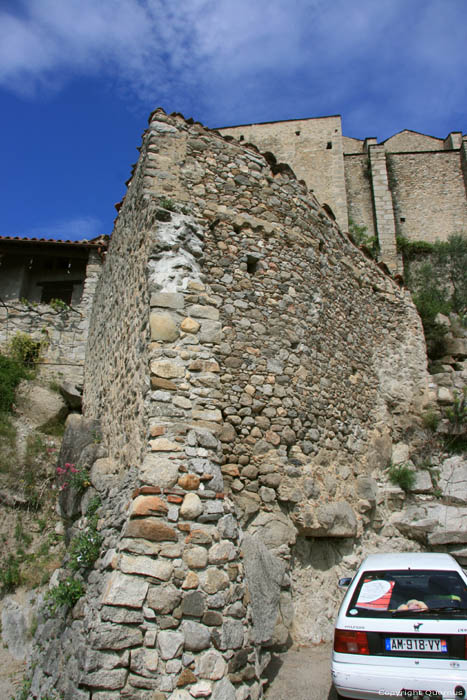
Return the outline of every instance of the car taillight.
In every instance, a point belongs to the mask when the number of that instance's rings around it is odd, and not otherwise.
[[[364,654],[368,655],[369,653],[368,641],[366,632],[360,631],[336,629],[334,637],[334,651],[341,653],[356,654]]]

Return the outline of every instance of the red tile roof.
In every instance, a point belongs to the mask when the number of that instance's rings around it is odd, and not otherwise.
[[[34,238],[11,236],[0,236],[0,245],[2,242],[13,243],[22,243],[26,244],[30,243],[37,244],[67,246],[89,247],[106,248],[110,239],[109,235],[105,235],[89,240],[76,241],[56,239],[38,238]]]

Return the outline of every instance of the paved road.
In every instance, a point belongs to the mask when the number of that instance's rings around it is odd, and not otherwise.
[[[270,681],[266,694],[266,700],[337,700],[336,692],[332,689],[330,672],[331,644],[322,645],[289,650],[286,654],[274,655],[267,674]]]

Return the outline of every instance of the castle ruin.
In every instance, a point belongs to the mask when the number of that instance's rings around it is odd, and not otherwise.
[[[451,132],[444,140],[409,130],[404,130],[379,143],[375,137],[360,140],[342,135],[341,116],[337,116],[271,122],[222,128],[221,133],[257,145],[262,152],[269,151],[292,167],[299,178],[303,178],[320,202],[328,204],[342,230],[347,230],[349,219],[359,226],[365,226],[369,236],[377,236],[381,258],[392,271],[402,271],[397,253],[396,236],[403,236],[410,241],[421,240],[432,243],[436,240],[446,240],[450,235],[467,230],[467,137],[460,132]]]
[[[89,324],[84,375],[83,414],[69,417],[60,460],[89,468],[91,487],[83,494],[70,488],[60,491],[60,505],[69,538],[87,528],[87,507],[94,494],[101,498],[98,527],[102,542],[101,554],[91,570],[77,573],[87,590],[72,609],[40,614],[30,666],[33,699],[56,692],[65,700],[190,700],[204,696],[216,700],[259,700],[263,695],[263,675],[273,649],[331,639],[336,575],[354,567],[363,552],[390,544],[393,550],[422,547],[406,538],[413,528],[407,519],[399,530],[393,512],[401,507],[401,490],[389,485],[384,472],[395,452],[409,455],[412,444],[422,440],[421,415],[436,397],[427,370],[422,325],[409,293],[363,254],[335,222],[347,221],[348,203],[343,139],[338,117],[319,121],[331,160],[335,186],[326,190],[327,209],[293,170],[259,149],[243,140],[158,109],[151,115],[97,284]],[[370,155],[381,153],[376,145],[354,157],[362,173]],[[286,123],[301,134],[313,120]],[[456,533],[442,545],[453,552],[459,544]],[[367,198],[370,182],[362,175],[362,199]],[[66,561],[51,583],[66,575]],[[447,512],[438,511],[439,530]],[[430,537],[440,534],[433,523]]]

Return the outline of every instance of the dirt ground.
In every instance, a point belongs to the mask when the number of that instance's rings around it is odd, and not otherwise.
[[[23,679],[24,669],[24,663],[16,660],[9,654],[7,649],[0,645],[0,698],[3,700],[9,700],[15,696],[21,688]]]
[[[330,665],[332,644],[323,644],[318,646],[289,649],[286,654],[274,655],[267,673],[270,683],[266,691],[266,700],[327,700],[337,700],[337,696],[331,684]]]

